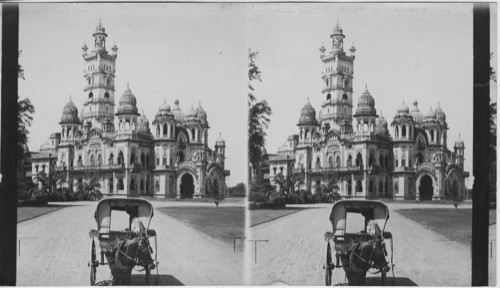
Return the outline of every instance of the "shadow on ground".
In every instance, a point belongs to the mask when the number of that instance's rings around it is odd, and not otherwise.
[[[149,282],[149,286],[184,286],[184,284],[172,275],[164,274],[160,274],[158,283],[157,284],[158,275],[156,274],[152,274]],[[146,284],[145,275],[132,275],[131,278],[131,285],[136,286],[146,286]]]
[[[410,279],[406,277],[395,277],[395,279],[393,277],[387,277],[386,282],[385,280],[385,285],[382,284],[381,278],[380,276],[378,277],[367,277],[364,286],[419,286],[417,284]],[[348,286],[347,282],[345,283],[339,283],[334,286]]]

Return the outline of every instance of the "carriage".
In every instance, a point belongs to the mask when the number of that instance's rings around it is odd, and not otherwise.
[[[332,285],[332,272],[334,268],[343,268],[349,285],[354,285],[358,286],[365,285],[366,273],[381,274],[382,285],[386,284],[386,276],[388,271],[394,268],[393,259],[393,245],[392,234],[384,230],[389,216],[389,211],[387,207],[383,202],[372,200],[341,200],[334,204],[331,211],[330,218],[333,228],[333,232],[326,232],[324,236],[327,243],[326,248],[326,257],[324,266],[325,272],[325,284],[328,286]],[[390,240],[391,248],[391,267],[386,260],[388,254],[384,240]]]
[[[153,215],[153,206],[146,200],[138,198],[115,197],[104,199],[98,202],[94,217],[97,223],[97,229],[90,230],[89,234],[91,241],[90,261],[88,263],[90,270],[90,283],[92,286],[97,285],[107,285],[111,284],[120,285],[126,285],[130,284],[131,275],[132,269],[138,268],[145,271],[145,276],[146,284],[149,285],[151,272],[155,267],[158,275],[157,246],[157,239],[155,230],[149,229],[150,222]],[[97,267],[101,265],[108,265],[111,271],[113,280],[103,281],[96,284]],[[152,256],[153,252],[149,240],[154,237],[154,261]],[[97,254],[96,243],[96,239],[99,244],[100,252],[101,253]],[[158,277],[155,278],[156,284],[158,284]],[[136,227],[138,222],[139,228]]]

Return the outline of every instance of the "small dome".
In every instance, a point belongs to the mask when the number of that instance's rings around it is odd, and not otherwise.
[[[180,122],[183,121],[186,116],[181,110],[179,104],[179,100],[175,100],[174,104],[176,105],[171,110],[174,115],[175,120]]]
[[[198,115],[196,111],[193,107],[192,105],[190,109],[183,120],[188,121],[197,121],[198,119]]]
[[[64,123],[70,123],[79,124],[80,121],[78,117],[78,110],[70,98],[69,102],[64,106],[63,110],[63,114],[61,120],[61,124]]]
[[[165,99],[164,102],[160,105],[159,110],[159,114],[165,115],[166,114],[171,112],[171,108],[167,103]]]
[[[105,29],[101,21],[101,19],[99,19],[99,22],[96,27],[95,32],[96,33],[105,33]]]
[[[142,113],[138,118],[138,131],[144,133],[149,134],[150,132],[149,125],[149,121],[145,115],[143,110]]]
[[[220,132],[218,139],[217,138],[215,146],[225,146],[225,141],[222,137]]]
[[[397,112],[399,114],[409,114],[409,110],[408,106],[405,105],[404,100],[403,103],[398,107]]]
[[[136,106],[136,99],[132,92],[131,91],[128,84],[127,83],[127,88],[122,95],[120,99],[119,104],[117,115],[120,114],[133,114],[138,115],[138,110]]]
[[[376,115],[375,102],[374,98],[371,95],[367,88],[367,85],[365,85],[365,90],[360,97],[357,104],[356,115],[365,115],[374,116]]]
[[[437,114],[435,110],[431,109],[433,108],[431,106],[429,110],[426,114],[425,117],[425,119],[429,119],[431,120],[435,119]]]
[[[438,107],[435,109],[436,117],[437,120],[443,123],[444,122],[446,121],[446,115],[442,110],[438,102]]]
[[[423,122],[424,116],[420,111],[418,107],[418,102],[414,100],[412,108],[410,112],[412,116],[414,121],[419,124]]]
[[[381,114],[376,120],[376,134],[387,134],[389,133],[388,128],[388,124],[386,120],[381,113]]]
[[[299,121],[298,125],[318,125],[316,117],[316,112],[315,110],[310,103],[308,98],[308,100],[306,104],[305,104],[301,110]]]
[[[198,117],[198,118],[206,120],[207,119],[207,115],[205,111],[201,105],[201,103],[200,103],[196,110]]]
[[[455,143],[454,147],[457,148],[462,148],[466,147],[464,146],[464,142],[461,138],[459,133],[459,137]]]
[[[337,20],[337,24],[334,27],[332,35],[333,34],[342,34],[343,32],[343,30],[341,26]]]

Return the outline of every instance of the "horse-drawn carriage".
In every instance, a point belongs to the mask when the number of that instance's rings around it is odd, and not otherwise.
[[[91,246],[90,260],[88,264],[90,268],[90,285],[96,285],[96,280],[97,267],[100,265],[108,265],[111,270],[112,281],[104,281],[97,283],[97,285],[107,285],[111,284],[118,285],[128,285],[131,281],[131,271],[137,266],[141,267],[145,272],[146,284],[150,284],[150,280],[151,270],[158,266],[157,255],[157,240],[155,230],[149,229],[150,222],[153,215],[153,207],[147,200],[136,198],[114,197],[101,200],[97,205],[94,217],[97,223],[97,230],[94,229],[90,230]],[[154,261],[152,256],[153,250],[150,245],[149,239],[154,237]],[[98,240],[100,249],[99,258],[96,249],[96,240]],[[121,226],[124,221],[126,227]],[[119,219],[125,220],[120,223]],[[155,281],[158,282],[158,276]]]
[[[389,211],[386,205],[380,201],[368,200],[342,200],[334,203],[330,216],[330,220],[333,227],[333,232],[326,232],[324,236],[327,242],[326,249],[326,260],[324,265],[325,273],[325,282],[328,286],[332,285],[332,269],[343,267],[349,284],[359,286],[365,285],[366,273],[371,270],[373,274],[381,273],[382,286],[385,284],[387,272],[394,267],[392,259],[393,253],[392,236],[390,232],[385,231],[385,227],[389,216]],[[388,265],[386,258],[388,255],[384,239],[390,239],[391,247],[391,269]],[[332,250],[336,250],[334,255]]]

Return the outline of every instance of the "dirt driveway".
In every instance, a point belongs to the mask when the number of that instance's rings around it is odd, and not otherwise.
[[[18,237],[21,242],[20,253],[17,260],[17,286],[89,286],[89,269],[87,264],[90,256],[90,242],[88,234],[89,230],[96,228],[93,216],[97,202],[68,203],[68,207],[18,224]],[[238,285],[242,283],[243,275],[243,252],[234,253],[232,246],[207,236],[160,212],[156,212],[150,227],[156,230],[158,237],[158,253],[160,281],[159,285]],[[109,267],[97,267],[97,281],[110,279]],[[143,272],[133,271],[133,284],[138,285],[144,284]],[[153,202],[153,206],[158,207],[177,205],[170,202]],[[198,203],[193,205],[203,205]]]
[[[323,265],[326,245],[323,237],[324,231],[331,231],[331,225],[329,219],[331,205],[315,205],[311,208],[250,228],[251,239],[264,239],[270,242],[259,242],[257,250],[257,265],[252,260],[252,285],[268,285],[274,283],[281,282],[293,285],[324,285],[324,274]],[[432,204],[428,205],[416,204],[388,204],[391,214],[386,230],[392,232],[394,239],[394,257],[396,282],[397,286],[470,286],[471,264],[470,248],[457,242],[453,242],[398,214],[393,210],[407,208],[422,207],[451,207]],[[333,283],[339,284],[346,283],[345,274],[342,269],[334,269],[333,274]],[[367,285],[380,285],[380,276],[368,274]]]

